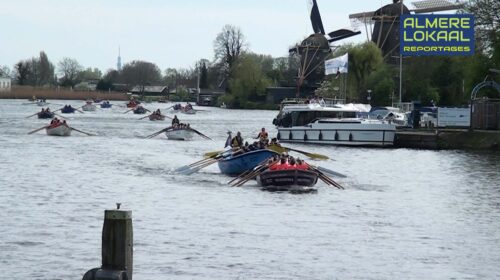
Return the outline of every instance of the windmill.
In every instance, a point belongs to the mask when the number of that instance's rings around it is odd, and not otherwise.
[[[464,1],[442,0],[427,0],[415,1],[411,3],[413,7],[411,9],[404,5],[402,0],[393,0],[393,3],[384,6],[375,11],[364,12],[348,15],[354,26],[364,24],[367,36],[367,39],[372,41],[381,49],[386,61],[394,63],[397,62],[392,58],[399,56],[399,20],[401,14],[421,14],[438,12],[456,10],[460,9],[464,7]]]
[[[360,34],[362,32],[345,29],[340,29],[326,34],[324,28],[316,0],[309,0],[310,18],[314,33],[292,48],[289,51],[291,55],[298,55],[300,60],[297,82],[297,97],[299,97],[301,87],[305,84],[312,88],[316,88],[324,75],[324,62],[331,52],[331,48],[330,44],[337,41]]]

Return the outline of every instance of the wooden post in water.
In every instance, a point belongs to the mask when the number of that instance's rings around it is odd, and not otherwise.
[[[102,233],[102,264],[101,268],[92,269],[84,275],[83,280],[107,279],[120,280],[132,280],[133,264],[133,239],[132,216],[132,211],[126,211],[120,210],[120,203],[117,203],[117,209],[113,210],[105,210],[105,214]]]

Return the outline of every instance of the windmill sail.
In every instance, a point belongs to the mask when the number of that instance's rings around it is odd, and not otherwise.
[[[323,25],[318,6],[316,0],[309,0],[310,16],[311,21],[314,32],[317,33],[325,34],[324,28]]]

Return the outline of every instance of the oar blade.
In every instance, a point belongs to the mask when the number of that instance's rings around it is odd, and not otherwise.
[[[329,175],[341,178],[347,178],[347,176],[343,174],[326,168],[319,166],[315,167],[322,172],[325,173],[329,174]]]

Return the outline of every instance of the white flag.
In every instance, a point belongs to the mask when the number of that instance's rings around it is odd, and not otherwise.
[[[325,75],[329,75],[341,73],[348,73],[348,54],[346,53],[345,55],[338,57],[325,61]]]

